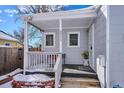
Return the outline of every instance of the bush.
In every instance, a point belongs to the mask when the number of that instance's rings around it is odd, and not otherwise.
[[[88,51],[84,51],[82,54],[83,58],[85,59],[89,59],[89,52]]]

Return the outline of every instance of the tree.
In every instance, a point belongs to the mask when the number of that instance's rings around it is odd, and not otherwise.
[[[17,6],[17,8],[19,12],[19,14],[22,14],[20,15],[25,14],[32,14],[33,13],[34,14],[39,13],[52,12],[58,11],[62,10],[60,11],[64,10],[65,5],[21,5]]]
[[[19,20],[17,19],[21,19],[22,21],[21,16],[28,14],[34,14],[39,13],[52,12],[65,10],[64,9],[65,6],[63,5],[20,5],[18,6],[17,7],[18,13],[17,17],[15,21],[16,22]],[[14,37],[17,38],[22,44],[24,41],[24,28],[22,27],[23,28],[19,28],[19,31],[15,30],[14,33]],[[32,41],[33,43],[34,38],[38,38],[40,37],[36,37],[37,32],[38,33],[37,29],[31,26],[30,29],[30,31],[28,35],[31,42]],[[39,40],[38,39],[37,42],[35,42],[37,45],[38,47],[38,43],[40,44]]]
[[[24,29],[23,28],[19,28],[19,31],[15,30],[14,31],[14,37],[20,41],[20,43],[22,43],[23,45],[24,39]]]
[[[29,42],[31,42],[35,43],[33,42],[34,40],[37,41],[34,46],[36,47],[36,46],[40,46],[38,44],[42,43],[38,41],[42,40],[41,39],[41,32],[37,30],[39,29],[37,29],[32,26],[30,26],[30,29],[28,33],[28,38]],[[14,33],[14,37],[17,39],[23,44],[24,40],[24,28],[19,28],[19,31],[15,30]],[[29,45],[30,45],[30,44],[29,43]],[[38,45],[36,45],[36,44],[37,44]],[[32,47],[33,47],[33,46],[32,45]]]

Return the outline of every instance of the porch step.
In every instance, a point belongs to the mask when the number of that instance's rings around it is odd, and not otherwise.
[[[97,79],[89,78],[81,78],[67,77],[62,77],[61,80],[62,88],[100,88],[100,85],[98,80]]]
[[[90,74],[84,73],[67,73],[63,72],[62,75],[62,77],[73,77],[77,78],[75,77],[79,78],[81,77],[84,78],[89,78],[98,79],[97,74],[95,73]]]
[[[81,78],[79,77],[86,78],[92,78],[97,79],[97,75],[95,71],[89,66],[79,65],[74,65],[70,64],[68,65],[64,65],[63,68],[64,68],[62,73],[62,77],[78,77]]]

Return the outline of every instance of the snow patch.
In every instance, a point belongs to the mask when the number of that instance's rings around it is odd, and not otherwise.
[[[55,78],[51,78],[46,75],[42,74],[32,74],[28,75],[18,74],[14,76],[13,79],[13,80],[20,81],[31,82],[31,84],[36,84],[39,85],[35,82],[39,82],[52,80]],[[13,82],[11,81],[9,82],[8,82],[4,84],[0,85],[0,88],[12,88],[11,83]],[[13,73],[12,71],[11,76]],[[15,72],[16,72],[16,71],[15,70]]]
[[[2,80],[6,78],[8,78],[9,75],[12,76],[23,71],[23,70],[19,68],[15,70],[8,74],[1,76],[0,75],[0,80]]]
[[[12,88],[11,83],[13,81],[9,81],[11,82],[8,82],[4,84],[0,85],[0,88]]]
[[[43,74],[34,74],[28,75],[18,74],[12,78],[15,79],[13,80],[20,81],[33,82],[42,81],[46,81],[51,80],[51,78]]]

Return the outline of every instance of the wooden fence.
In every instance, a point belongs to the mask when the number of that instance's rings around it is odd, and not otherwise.
[[[23,68],[23,49],[21,48],[8,48],[0,47],[0,75],[2,75],[10,72],[18,68]]]

